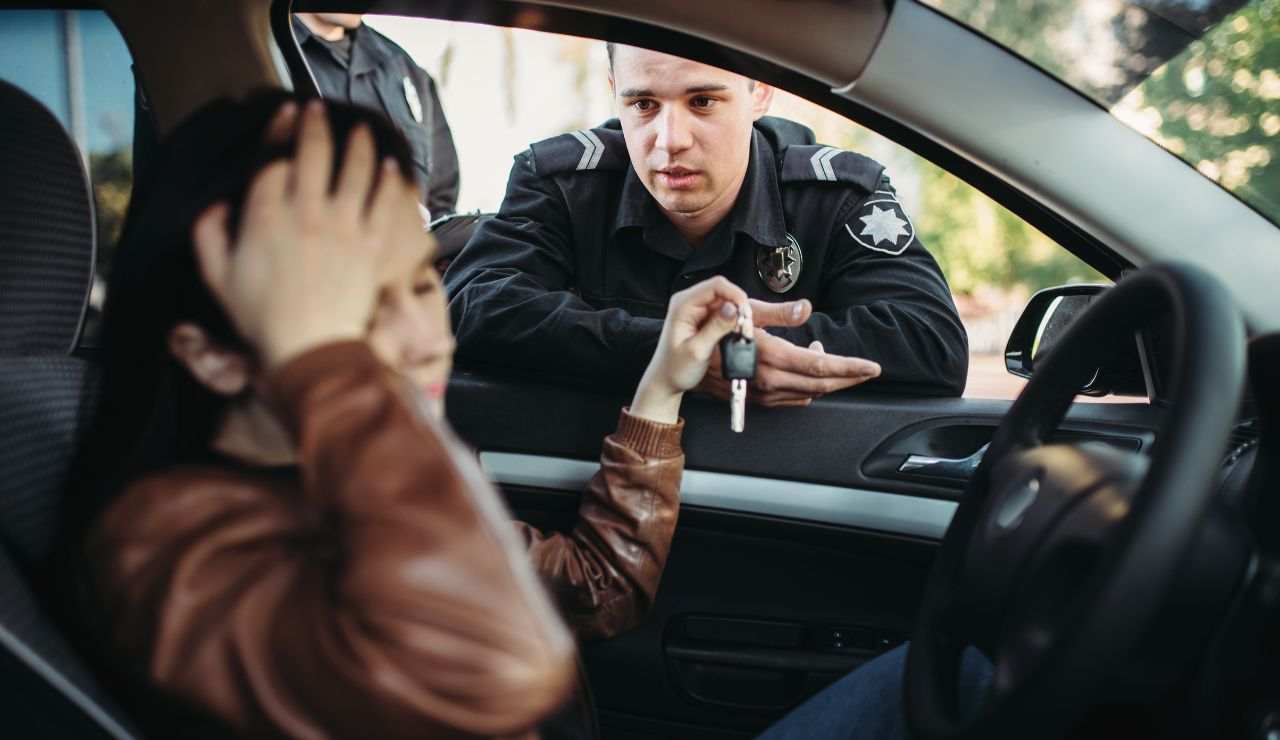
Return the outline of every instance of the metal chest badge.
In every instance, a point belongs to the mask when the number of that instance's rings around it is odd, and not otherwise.
[[[402,81],[406,101],[415,120],[419,123],[423,123],[423,107],[417,89],[412,80],[409,76],[405,76]]]
[[[784,293],[791,289],[797,282],[803,268],[803,254],[795,237],[786,233],[787,245],[779,247],[758,247],[756,254],[757,274],[769,289],[777,293]]]

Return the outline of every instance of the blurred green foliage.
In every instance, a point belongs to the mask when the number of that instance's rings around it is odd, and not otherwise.
[[[105,278],[109,273],[116,246],[121,233],[132,189],[132,173],[131,150],[128,146],[109,152],[90,155],[89,165],[94,194],[97,223],[97,273]]]
[[[1280,0],[1257,0],[1232,14],[1159,69],[1119,106],[1122,116],[1206,174],[1263,212],[1272,220],[1280,224]]]

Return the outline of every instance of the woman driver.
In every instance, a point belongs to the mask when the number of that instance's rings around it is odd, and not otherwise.
[[[635,624],[652,603],[674,530],[682,462],[678,413],[682,395],[702,378],[716,342],[734,326],[747,295],[723,279],[711,279],[674,296],[657,350],[615,432],[604,441],[600,470],[587,488],[573,532],[558,535],[511,523],[491,486],[439,418],[453,347],[430,238],[422,231],[404,143],[381,119],[353,108],[294,103],[282,93],[206,107],[174,132],[138,191],[114,267],[103,332],[107,355],[98,431],[90,440],[87,468],[95,485],[69,527],[85,592],[77,602],[101,663],[133,688],[133,706],[156,736],[190,735],[197,719],[246,736],[377,737],[520,736],[563,703],[572,682],[573,641],[537,581],[548,584],[564,618],[580,637],[608,636]],[[804,302],[757,307],[768,323],[800,324],[810,310]]]

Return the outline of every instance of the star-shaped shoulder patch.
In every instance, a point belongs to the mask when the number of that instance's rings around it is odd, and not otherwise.
[[[858,244],[868,249],[892,255],[901,254],[915,237],[914,227],[894,194],[887,190],[878,190],[864,203],[852,220],[845,224],[845,229]]]

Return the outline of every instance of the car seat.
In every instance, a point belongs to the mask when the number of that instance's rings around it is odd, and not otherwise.
[[[87,427],[97,382],[92,362],[73,355],[80,336],[92,278],[96,242],[92,193],[81,155],[59,122],[42,104],[12,84],[0,81],[0,202],[0,687],[0,735],[8,737],[137,738],[135,730],[74,653],[35,596],[50,590],[31,580],[47,567],[79,434]]]

